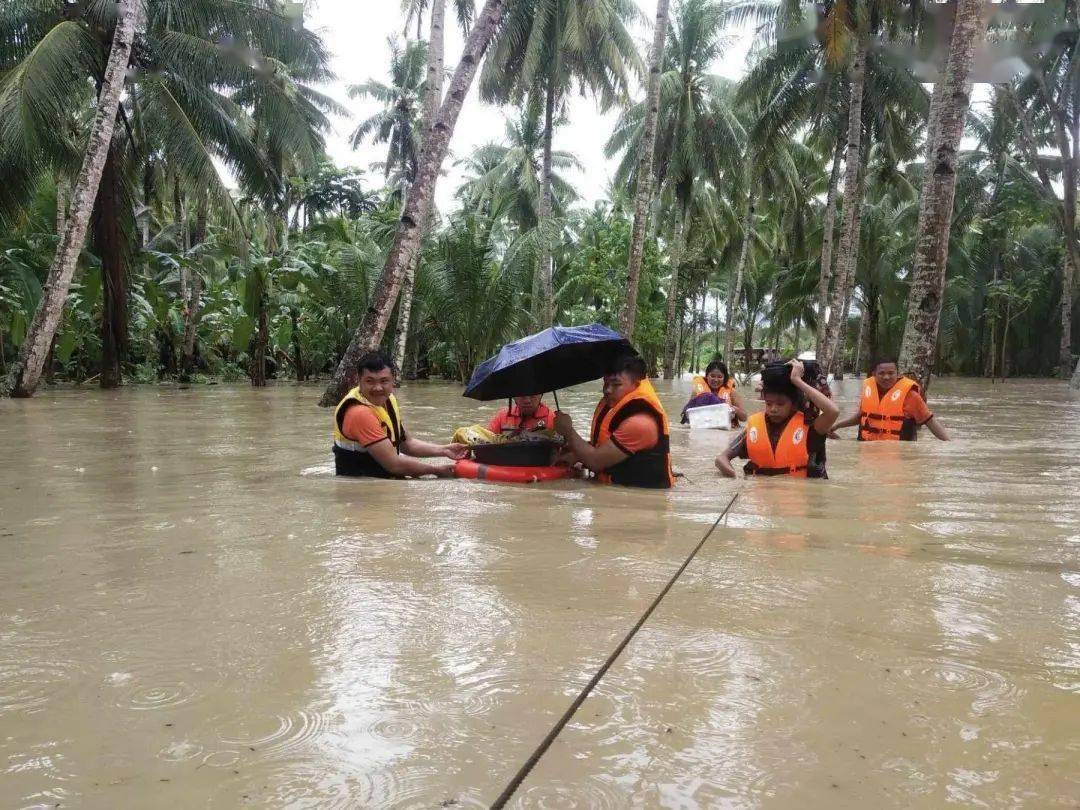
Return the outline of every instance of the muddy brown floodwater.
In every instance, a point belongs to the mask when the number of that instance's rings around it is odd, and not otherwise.
[[[0,807],[459,807],[489,804],[740,487],[732,513],[520,789],[512,806],[527,807],[1076,807],[1080,794],[1080,399],[1059,382],[936,381],[932,403],[957,441],[858,446],[851,431],[830,449],[830,481],[721,481],[711,460],[729,434],[678,429],[672,441],[677,469],[689,476],[671,494],[558,482],[528,487],[463,481],[402,482],[338,480],[329,475],[328,412],[315,407],[312,387],[67,390],[0,405]],[[450,384],[412,384],[400,395],[413,433],[446,439],[454,426],[478,421],[479,409]],[[561,397],[581,426],[595,403],[595,385]],[[678,414],[689,383],[659,386],[671,413]],[[846,414],[857,388],[850,381],[838,391]]]

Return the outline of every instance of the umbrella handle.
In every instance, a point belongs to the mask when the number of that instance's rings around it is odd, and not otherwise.
[[[557,391],[552,390],[552,392],[554,399],[554,400],[556,407],[556,411],[561,411],[558,400]]]

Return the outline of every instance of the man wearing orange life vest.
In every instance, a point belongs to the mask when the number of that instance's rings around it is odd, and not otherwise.
[[[746,428],[716,460],[716,466],[726,477],[737,477],[732,463],[733,458],[749,459],[744,468],[745,475],[827,478],[822,459],[825,439],[840,411],[832,400],[803,379],[804,367],[800,361],[794,360],[788,364],[791,369],[787,379],[775,379],[763,376],[764,411],[750,415]],[[802,407],[805,396],[819,412],[812,422],[808,423]]]
[[[390,478],[423,476],[454,477],[454,464],[430,464],[411,457],[443,457],[451,459],[464,458],[469,449],[463,444],[440,445],[423,441],[407,435],[394,392],[394,374],[391,361],[382,352],[370,352],[358,361],[359,384],[345,395],[334,412],[333,447],[336,474],[348,476]]]
[[[603,379],[603,396],[594,413],[589,442],[575,431],[570,415],[562,412],[555,414],[555,430],[566,439],[566,450],[560,460],[564,463],[579,462],[594,473],[601,482],[647,488],[670,488],[675,484],[670,462],[670,430],[667,416],[651,384],[647,379],[644,361],[637,355],[624,355],[613,362]]]
[[[491,432],[502,435],[512,435],[524,432],[542,431],[552,428],[554,415],[542,401],[542,395],[515,396],[511,406],[501,408],[489,422],[488,428]]]
[[[948,434],[929,409],[921,394],[918,384],[910,378],[899,376],[896,362],[890,358],[876,362],[872,369],[872,376],[865,380],[860,391],[860,401],[853,416],[836,423],[833,430],[858,425],[858,441],[916,441],[918,428],[925,425],[936,438],[943,441],[949,441]]]

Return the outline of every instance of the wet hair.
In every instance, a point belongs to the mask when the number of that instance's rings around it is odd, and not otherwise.
[[[897,359],[895,357],[887,356],[883,356],[875,359],[870,366],[870,372],[874,373],[881,364],[894,364],[899,368]]]
[[[386,353],[376,349],[365,354],[357,361],[357,374],[362,376],[364,371],[375,373],[388,369],[393,373],[395,372],[394,364]]]
[[[789,380],[783,382],[776,380],[763,380],[762,395],[762,400],[766,394],[780,395],[787,397],[795,408],[801,410],[803,405],[803,397],[802,392]]]
[[[710,362],[706,368],[705,373],[706,376],[714,371],[719,371],[723,376],[723,384],[727,384],[730,379],[730,374],[726,363],[719,359],[715,359]]]
[[[624,354],[615,358],[609,365],[606,371],[606,375],[616,375],[625,373],[637,380],[644,379],[647,375],[647,371],[645,362],[639,355],[633,354]]]

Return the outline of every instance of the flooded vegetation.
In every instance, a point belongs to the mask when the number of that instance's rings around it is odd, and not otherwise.
[[[329,454],[328,413],[313,408],[314,387],[64,390],[0,404],[0,711],[0,804],[11,807],[262,806],[365,807],[485,806],[491,802],[738,490],[736,507],[519,790],[513,807],[801,807],[1074,806],[1080,791],[1080,499],[1080,397],[1061,383],[939,380],[933,402],[956,441],[859,445],[850,436],[829,445],[830,481],[722,480],[712,462],[730,433],[674,429],[672,445],[679,486],[665,493],[561,481],[526,487],[466,481],[335,480]],[[477,407],[450,384],[414,382],[400,391],[406,422],[416,435],[446,441],[455,427],[477,421]],[[564,408],[585,424],[598,395],[594,384],[559,395]],[[670,414],[686,400],[688,382],[656,384]],[[842,412],[850,411],[858,388],[853,381],[837,386]]]

